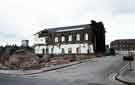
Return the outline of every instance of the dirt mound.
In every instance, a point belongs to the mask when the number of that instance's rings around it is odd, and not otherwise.
[[[9,57],[9,59],[8,64],[11,69],[33,69],[40,68],[40,66],[38,62],[38,58],[35,54],[28,51],[22,50],[17,50],[16,53],[15,53]]]

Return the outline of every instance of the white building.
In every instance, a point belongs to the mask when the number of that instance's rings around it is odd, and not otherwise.
[[[94,29],[91,24],[86,24],[82,25],[78,25],[74,26],[62,27],[55,28],[45,29],[39,32],[34,35],[35,36],[34,41],[35,46],[34,50],[35,48],[35,53],[38,54],[88,54],[95,53],[95,50],[99,48],[96,47],[98,46],[96,41],[97,37],[95,37],[96,35],[93,30]],[[102,42],[101,40],[100,42]]]

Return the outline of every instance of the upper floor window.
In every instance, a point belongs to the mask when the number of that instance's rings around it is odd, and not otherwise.
[[[42,39],[40,39],[40,41],[45,41]]]
[[[55,37],[55,42],[58,42],[58,37]]]
[[[118,42],[121,43],[121,41]]]
[[[69,35],[68,40],[68,41],[72,41],[72,35]]]
[[[85,40],[88,40],[88,33],[85,33]]]
[[[39,43],[46,44],[46,39],[44,38],[39,38],[39,40],[37,40]]]
[[[79,41],[80,39],[80,34],[77,34],[76,36],[76,40]]]
[[[65,41],[65,37],[63,35],[61,38],[62,43],[63,42]]]

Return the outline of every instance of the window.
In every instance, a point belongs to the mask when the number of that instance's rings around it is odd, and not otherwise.
[[[48,54],[48,50],[49,51],[47,47],[46,49],[46,54]]]
[[[121,41],[118,42],[121,43]]]
[[[72,35],[69,35],[68,41],[72,41]]]
[[[58,42],[58,37],[55,37],[55,42]]]
[[[88,40],[88,33],[86,33],[85,36],[85,40]]]
[[[65,54],[65,51],[63,47],[62,50],[62,54]]]
[[[79,41],[80,39],[80,34],[77,34],[76,36],[76,40]]]
[[[39,39],[42,41],[43,41],[43,39]]]
[[[68,53],[71,54],[72,52],[72,48],[68,48]]]
[[[45,49],[43,47],[42,52],[44,55],[45,53]]]
[[[121,47],[121,45],[118,46]]]
[[[62,43],[63,42],[65,41],[65,37],[63,35],[61,38]]]
[[[53,48],[51,48],[51,54],[53,54]]]
[[[80,48],[78,48],[80,47],[76,48],[77,54],[80,53]]]

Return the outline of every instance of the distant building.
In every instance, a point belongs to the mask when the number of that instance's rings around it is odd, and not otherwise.
[[[73,26],[61,27],[46,29],[43,30],[39,32],[34,35],[35,36],[34,43],[35,43],[34,45],[35,53],[38,54],[71,54],[81,54],[98,53],[104,53],[105,51],[105,29],[103,24],[101,23],[103,22],[96,22],[92,20],[92,23],[90,24],[77,25]]]
[[[128,55],[129,52],[131,52],[135,54],[135,39],[118,39],[120,40],[115,40],[111,42],[110,47],[114,49],[116,53],[126,55]]]
[[[29,45],[29,40],[22,40],[22,45],[20,46],[24,47],[28,47]]]

